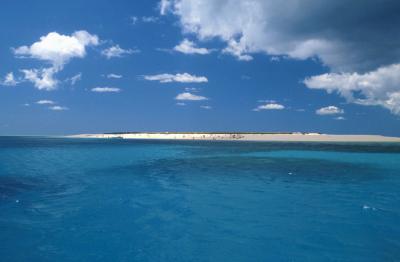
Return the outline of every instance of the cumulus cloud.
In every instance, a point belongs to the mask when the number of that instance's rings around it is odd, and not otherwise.
[[[163,15],[169,13],[178,17],[183,34],[194,34],[199,40],[218,39],[225,43],[224,53],[231,54],[239,60],[247,61],[252,60],[254,54],[261,53],[268,54],[273,62],[283,58],[303,60],[313,59],[325,65],[330,73],[305,79],[305,84],[311,88],[338,92],[350,102],[365,105],[381,105],[395,114],[400,115],[400,87],[398,78],[399,74],[400,48],[400,37],[398,33],[400,1],[389,0],[377,5],[375,0],[356,1],[336,0],[338,1],[318,0],[299,1],[295,0],[280,1],[272,0],[161,0],[159,12]]]
[[[181,100],[186,101],[184,100],[191,101],[195,101],[208,100],[208,98],[203,96],[193,94],[188,92],[178,94],[175,98],[177,100]]]
[[[197,47],[195,43],[187,39],[184,39],[181,43],[173,48],[175,51],[180,52],[186,54],[198,54],[203,55],[208,54],[212,51],[210,49]]]
[[[145,80],[154,81],[158,81],[161,83],[179,82],[182,83],[199,83],[208,82],[207,78],[203,76],[197,76],[186,73],[181,74],[180,73],[176,74],[167,74],[149,75],[145,75],[144,78]]]
[[[52,65],[48,68],[34,69],[25,69],[20,71],[24,73],[25,79],[33,83],[35,87],[41,90],[52,90],[56,89],[59,82],[54,76],[57,73],[62,70],[66,63],[67,63],[74,58],[82,58],[86,56],[86,47],[91,46],[99,45],[99,38],[95,35],[90,34],[86,31],[77,31],[70,35],[64,35],[54,32],[49,33],[45,36],[40,37],[40,40],[29,46],[24,45],[17,48],[13,49],[15,55],[20,58],[31,58],[36,59],[50,63]]]
[[[117,93],[121,91],[121,89],[120,88],[110,87],[96,87],[91,89],[92,92],[105,93]]]
[[[268,104],[260,105],[252,111],[270,110],[281,110],[285,109],[285,106],[280,104],[274,103],[266,103]]]
[[[50,110],[57,111],[62,111],[69,110],[69,108],[67,107],[61,106],[55,105],[57,106],[53,106],[49,107]]]
[[[34,43],[30,46],[21,46],[15,49],[14,50],[14,54],[18,57],[28,57],[46,61],[48,61],[56,67],[64,66],[70,59],[77,57],[78,58],[83,58],[86,54],[86,46],[99,45],[99,40],[97,36],[91,34],[86,31],[76,31],[70,36],[60,34],[56,32],[52,32],[44,36],[40,37],[39,41]]]
[[[257,53],[264,53],[277,57],[282,56],[297,59],[317,58],[334,71],[359,71],[371,70],[379,66],[391,64],[400,60],[400,37],[398,33],[400,1],[390,0],[378,5],[375,0],[356,1],[336,0],[338,1],[318,0],[301,1],[295,0],[280,1],[270,0],[222,0],[218,1],[208,0],[161,0],[160,5],[160,13],[165,16],[168,12],[178,16],[183,33],[193,33],[200,39],[218,38],[226,43],[225,52],[233,55],[242,60],[251,60],[252,54]]]
[[[325,90],[329,93],[336,92],[345,98],[349,102],[356,103],[362,105],[378,105],[388,109],[394,114],[400,115],[400,64],[395,64],[393,65],[381,67],[376,70],[364,73],[365,74],[353,73],[328,73],[311,77],[304,80],[305,84],[308,88]]]
[[[316,114],[321,115],[328,115],[343,114],[344,112],[344,110],[339,108],[335,106],[329,106],[321,108],[317,110],[316,109]]]
[[[55,102],[51,100],[40,100],[36,102],[36,104],[45,105],[51,105],[55,104]]]
[[[135,54],[133,53],[137,53],[140,51],[133,49],[124,49],[122,48],[118,45],[114,45],[102,51],[102,55],[103,55],[108,59],[116,57],[122,57],[126,55]]]
[[[54,76],[59,70],[57,68],[53,67],[48,67],[50,68],[38,69],[25,69],[20,71],[24,74],[25,81],[26,80],[27,80],[33,83],[36,88],[40,90],[47,90],[47,91],[56,89],[59,82]]]
[[[4,78],[4,80],[0,82],[2,84],[0,85],[11,86],[16,86],[19,82],[14,76],[13,72],[9,72]]]
[[[249,61],[253,60],[253,57],[252,56],[248,54],[249,50],[249,49],[239,42],[238,42],[235,40],[232,39],[228,41],[228,43],[227,47],[223,49],[223,53],[227,53],[232,55],[236,57],[238,60],[243,61]]]
[[[111,73],[106,76],[106,77],[110,79],[119,79],[123,77],[124,76],[117,74]]]

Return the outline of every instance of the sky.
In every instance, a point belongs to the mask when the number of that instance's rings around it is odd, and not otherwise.
[[[87,1],[3,0],[0,9],[0,135],[57,135],[130,131],[212,131],[315,132],[341,134],[375,134],[400,136],[400,2],[396,0],[336,0],[286,0],[156,0],[152,1],[106,0]]]

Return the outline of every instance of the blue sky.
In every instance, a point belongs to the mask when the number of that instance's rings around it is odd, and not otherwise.
[[[305,1],[292,10],[275,1],[251,0],[247,1],[225,0],[217,3],[211,0],[115,1],[43,1],[4,0],[0,12],[1,39],[0,44],[0,135],[20,135],[69,134],[126,131],[304,131],[308,132],[400,135],[400,82],[398,18],[399,5],[394,1],[385,1],[375,8],[373,1],[338,1],[334,4],[329,1]]]

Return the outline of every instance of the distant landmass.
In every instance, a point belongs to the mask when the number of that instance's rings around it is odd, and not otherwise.
[[[400,137],[392,137],[377,135],[340,135],[316,133],[288,132],[277,133],[265,132],[118,132],[114,133],[92,134],[83,134],[68,136],[74,138],[93,138],[116,139],[154,139],[177,140],[223,140],[234,141],[238,140],[247,141],[274,141],[291,142],[289,141],[298,142],[400,142]]]

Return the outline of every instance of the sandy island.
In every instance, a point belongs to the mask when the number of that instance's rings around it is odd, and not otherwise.
[[[94,134],[83,134],[68,136],[74,138],[93,138],[116,139],[149,139],[172,140],[220,140],[237,141],[235,140],[244,141],[270,141],[293,142],[400,142],[400,137],[391,137],[376,135],[337,135],[313,133],[235,133],[219,133],[173,132],[130,132],[128,133],[116,133]]]

